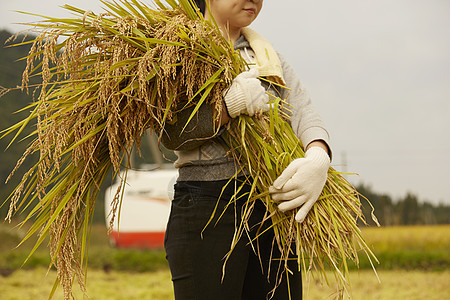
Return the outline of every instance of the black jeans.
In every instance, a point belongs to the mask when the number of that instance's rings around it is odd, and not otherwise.
[[[171,272],[176,300],[260,300],[269,299],[282,300],[286,299],[298,300],[302,298],[302,291],[301,274],[298,269],[296,260],[289,261],[289,269],[293,272],[286,281],[287,273],[283,274],[282,281],[276,282],[278,272],[284,270],[284,262],[275,259],[280,256],[277,245],[272,243],[274,235],[272,230],[268,230],[258,238],[258,242],[254,242],[252,247],[249,243],[249,238],[244,234],[234,249],[229,259],[224,266],[224,258],[229,251],[235,232],[235,226],[239,226],[241,209],[247,198],[242,197],[229,206],[222,216],[224,209],[235,192],[235,182],[230,182],[222,193],[222,188],[228,181],[211,182],[178,182],[175,186],[175,194],[167,227],[165,241],[165,247]],[[265,213],[265,206],[257,200],[249,222],[252,229],[249,234],[254,236]],[[239,195],[244,195],[249,191],[250,187],[246,185]],[[270,292],[277,286],[274,295]],[[269,226],[270,221],[267,221],[265,227]],[[210,219],[215,210],[214,217]],[[209,225],[205,227],[209,220]]]

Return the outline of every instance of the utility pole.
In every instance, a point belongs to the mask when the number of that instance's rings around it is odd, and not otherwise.
[[[341,156],[342,171],[343,173],[347,173],[349,171],[347,170],[348,164],[347,159],[347,155],[345,151],[342,151]]]

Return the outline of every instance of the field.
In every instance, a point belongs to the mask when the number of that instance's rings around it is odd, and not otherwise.
[[[353,270],[351,274],[352,294],[355,299],[450,299],[450,226],[416,226],[408,227],[365,228],[363,232],[366,239],[376,253],[381,263],[376,267],[382,283],[379,283],[368,263],[362,260],[360,270]],[[170,277],[163,251],[122,250],[111,248],[108,244],[104,227],[96,225],[93,230],[93,236],[90,253],[90,266],[87,286],[90,299],[173,299]],[[31,244],[27,244],[17,249],[11,250],[17,243],[23,233],[3,224],[0,227],[0,299],[46,299],[52,287],[56,275],[53,269],[47,273],[48,255],[46,249],[40,249],[32,259],[19,269]],[[322,286],[316,280],[304,278],[305,300],[333,299],[333,288]],[[82,292],[76,289],[76,299],[84,299]],[[62,299],[62,292],[59,288],[54,299]]]
[[[379,284],[371,271],[365,270],[360,272],[352,271],[351,278],[353,289],[353,300],[413,300],[418,299],[437,300],[450,299],[450,271],[426,272],[422,271],[384,270],[378,272],[383,283]],[[91,299],[138,299],[169,300],[174,299],[171,288],[170,274],[168,270],[163,270],[152,272],[136,273],[112,271],[108,273],[98,270],[90,270],[88,277],[88,292]],[[0,299],[4,300],[21,299],[47,299],[56,275],[52,270],[45,278],[46,269],[41,267],[33,270],[23,270],[15,272],[11,276],[0,279]],[[314,300],[333,299],[333,289],[318,284],[313,282],[309,287],[309,291],[305,291],[305,300]],[[58,289],[54,299],[62,299],[62,290]],[[83,299],[82,293],[77,289],[76,299]]]

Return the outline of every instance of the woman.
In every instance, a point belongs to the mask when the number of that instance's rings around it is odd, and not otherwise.
[[[269,226],[268,222],[261,223],[267,211],[262,203],[256,202],[250,219],[248,236],[242,236],[226,262],[224,258],[230,250],[234,238],[236,225],[240,223],[240,213],[245,202],[245,194],[251,189],[248,185],[239,191],[233,206],[228,207],[217,223],[218,217],[233,197],[241,179],[228,182],[240,169],[239,165],[227,155],[227,147],[223,140],[223,125],[241,114],[252,116],[267,109],[268,93],[279,95],[292,105],[291,125],[297,135],[306,146],[305,158],[294,160],[273,184],[270,190],[273,199],[279,202],[279,210],[286,211],[300,207],[295,220],[302,222],[322,191],[330,164],[329,135],[293,70],[265,39],[247,27],[255,20],[261,10],[263,1],[253,0],[199,0],[195,2],[207,20],[213,17],[224,35],[232,42],[235,49],[241,51],[243,58],[251,65],[250,69],[238,75],[224,92],[224,108],[217,122],[213,117],[212,108],[204,105],[197,114],[196,121],[190,122],[188,128],[181,130],[192,112],[187,109],[178,114],[176,123],[166,125],[162,141],[167,148],[175,150],[178,158],[174,165],[180,170],[166,233],[165,247],[172,277],[176,299],[267,299],[302,299],[301,275],[295,260],[288,261],[290,273],[279,276],[286,266],[276,259],[279,255],[272,230],[263,231]],[[268,78],[274,82],[286,86],[289,90],[258,80],[259,76]],[[257,242],[249,242],[258,235]],[[213,213],[214,219],[206,226]]]

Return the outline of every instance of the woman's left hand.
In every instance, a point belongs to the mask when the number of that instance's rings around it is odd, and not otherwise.
[[[311,147],[306,152],[304,158],[299,158],[292,161],[275,181],[269,189],[273,200],[279,203],[278,207],[280,211],[286,211],[301,207],[297,213],[295,219],[298,222],[303,222],[306,216],[320,195],[326,182],[328,170],[330,166],[330,158],[327,152],[322,147]]]

